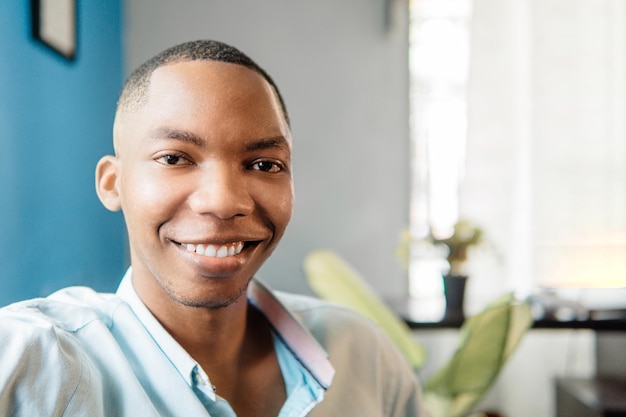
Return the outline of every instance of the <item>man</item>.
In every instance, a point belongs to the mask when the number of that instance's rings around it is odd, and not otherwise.
[[[274,81],[241,51],[217,41],[196,41],[170,48],[138,68],[129,78],[121,94],[114,123],[114,156],[102,157],[95,172],[98,197],[109,210],[123,210],[130,244],[131,266],[115,295],[99,294],[85,288],[68,288],[45,298],[11,305],[0,312],[0,410],[12,416],[281,416],[419,416],[419,384],[400,354],[373,324],[344,309],[305,297],[274,293],[252,277],[276,247],[290,219],[293,203],[290,126],[285,106]]]

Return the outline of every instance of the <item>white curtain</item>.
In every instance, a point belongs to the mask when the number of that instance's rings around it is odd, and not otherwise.
[[[626,6],[624,0],[474,0],[471,36],[470,72],[468,82],[468,120],[465,179],[462,184],[459,203],[461,216],[470,218],[484,227],[492,247],[473,256],[470,267],[473,271],[468,300],[476,309],[495,295],[507,290],[529,291],[537,286],[576,285],[626,286]]]

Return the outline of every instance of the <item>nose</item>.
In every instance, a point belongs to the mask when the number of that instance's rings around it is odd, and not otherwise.
[[[211,215],[224,220],[239,216],[245,216],[252,212],[254,205],[254,201],[249,193],[249,188],[245,178],[245,171],[238,167],[217,164],[217,165],[199,170],[195,185],[195,190],[189,195],[189,205],[191,210],[199,214]]]

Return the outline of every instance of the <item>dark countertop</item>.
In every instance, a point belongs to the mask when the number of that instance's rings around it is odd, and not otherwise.
[[[588,329],[598,331],[626,331],[626,310],[590,310],[587,318],[581,319],[559,319],[555,317],[547,316],[535,319],[533,326],[534,329]],[[403,302],[395,302],[392,304],[395,310],[406,323],[413,329],[452,329],[461,327],[464,321],[464,319],[461,314],[454,314],[442,317],[434,320],[423,320],[416,317],[412,312],[408,301]]]

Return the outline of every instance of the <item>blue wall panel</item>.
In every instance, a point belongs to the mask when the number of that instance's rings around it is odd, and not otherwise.
[[[68,63],[31,37],[30,18],[30,1],[0,1],[0,306],[21,299],[47,295],[54,290],[70,285],[87,285],[102,291],[113,291],[127,264],[126,241],[121,213],[110,213],[101,206],[94,189],[94,168],[99,157],[112,151],[112,123],[116,98],[122,83],[121,40],[121,0],[101,1],[78,1],[78,49],[76,62]]]

